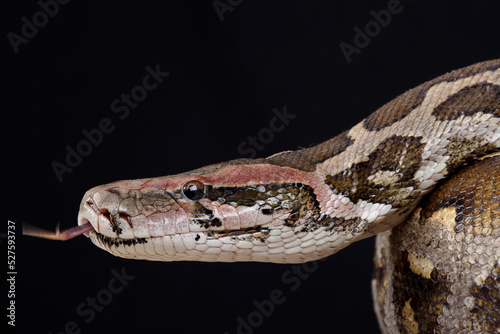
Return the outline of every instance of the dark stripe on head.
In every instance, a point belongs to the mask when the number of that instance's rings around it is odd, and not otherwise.
[[[278,183],[274,184],[268,184],[252,185],[237,187],[219,187],[207,186],[207,198],[212,201],[217,201],[221,204],[226,204],[234,207],[243,206],[249,207],[258,206],[262,213],[266,214],[270,214],[275,210],[285,209],[288,210],[292,209],[299,204],[304,206],[309,202],[316,201],[316,197],[311,187],[298,183]]]

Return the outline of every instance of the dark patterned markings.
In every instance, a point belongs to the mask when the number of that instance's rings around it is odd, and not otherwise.
[[[207,229],[211,227],[220,227],[222,224],[218,218],[213,216],[213,212],[198,202],[194,201],[191,205],[192,205],[192,213],[191,220],[194,222]]]
[[[495,61],[484,63],[480,63],[470,67],[465,70],[458,70],[448,73],[408,91],[394,99],[367,117],[363,122],[364,128],[370,131],[378,131],[399,121],[408,115],[423,102],[428,90],[433,86],[442,82],[452,82],[459,79],[489,71],[493,71],[500,68],[500,60],[493,60]],[[483,102],[472,99],[472,103],[476,103],[488,109],[485,103],[495,103],[495,90],[492,92],[487,92],[487,96],[493,96],[492,102]],[[453,117],[454,113],[449,111],[444,113],[445,117],[449,116]],[[471,106],[472,108],[466,107],[471,111],[479,111],[477,107]],[[468,92],[466,88],[461,97],[456,98],[464,98]],[[460,114],[460,111],[456,111],[455,114]],[[486,88],[487,84],[481,84]],[[454,103],[452,100],[448,103]]]
[[[423,85],[408,91],[387,103],[382,107],[378,109],[363,120],[363,127],[370,131],[377,131],[389,126],[401,120],[408,115],[423,102],[426,93],[430,86],[424,83]]]
[[[126,219],[129,223],[130,226],[130,223],[128,218],[129,217],[125,215],[120,213],[121,214],[111,214],[109,211],[106,210],[102,211],[103,216],[107,218],[110,223],[113,232],[115,232],[117,236],[123,232],[123,230],[120,226],[120,218],[122,218]]]
[[[319,214],[319,206],[314,193],[313,189],[309,186],[299,183],[276,183],[274,184],[262,184],[237,187],[214,187],[210,185],[206,185],[206,198],[213,202],[217,202],[222,205],[229,205],[236,208],[241,206],[252,207],[260,211],[265,215],[271,215],[274,211],[285,210],[292,211],[290,220],[293,221],[295,217],[300,218],[304,216],[306,211],[316,210]],[[213,211],[205,207],[202,202],[192,201],[191,204],[191,221],[207,229],[214,227],[219,227],[223,224],[219,219],[213,215]]]
[[[212,201],[218,201],[222,204],[228,204],[235,207],[240,206],[245,206],[250,207],[258,205],[261,210],[266,209],[272,210],[281,209],[291,209],[296,200],[300,201],[305,198],[311,197],[315,197],[312,187],[299,183],[274,183],[272,184],[265,184],[237,187],[217,187],[207,186],[207,198]]]
[[[212,201],[217,201],[222,204],[230,205],[234,207],[243,206],[250,207],[254,207],[259,210],[265,215],[269,215],[276,211],[283,210],[290,211],[290,215],[287,219],[285,224],[292,226],[301,218],[308,216],[309,220],[319,219],[320,215],[319,205],[316,199],[313,189],[309,186],[299,183],[277,183],[275,184],[264,184],[240,187],[207,187],[207,197]]]
[[[500,86],[487,83],[481,83],[467,87],[466,87],[451,96],[439,105],[433,110],[432,115],[441,121],[450,120],[454,120],[461,116],[470,116],[479,112],[491,114],[496,116],[500,116]]]
[[[358,218],[345,219],[341,218],[334,218],[321,215],[319,204],[313,190],[310,186],[299,183],[277,183],[275,184],[266,184],[238,187],[215,187],[207,185],[206,189],[207,197],[210,201],[218,202],[225,205],[252,207],[266,215],[283,210],[290,213],[284,222],[285,226],[296,228],[296,232],[309,232],[325,226],[327,231],[338,232],[356,232],[362,220]],[[191,221],[207,229],[214,227],[220,227],[222,223],[218,218],[213,216],[213,212],[195,200],[192,204],[192,213]],[[215,231],[209,236],[214,237],[227,236],[233,233],[243,233],[247,234],[256,232],[263,233],[258,226],[249,230],[245,229],[240,231]]]
[[[475,299],[474,305],[470,312],[471,317],[477,322],[481,323],[483,328],[482,329],[489,333],[492,333],[496,330],[500,330],[500,267],[497,263],[492,270],[490,275],[485,280],[483,286],[473,285],[470,289],[470,293]]]
[[[121,245],[128,246],[132,246],[138,244],[143,244],[148,242],[149,241],[145,238],[126,239],[114,238],[102,235],[103,234],[96,233],[98,239],[103,243],[109,246],[117,246]]]
[[[355,164],[348,169],[332,176],[326,176],[326,183],[331,187],[333,191],[349,197],[352,202],[356,202],[361,199],[376,203],[390,204],[394,207],[403,207],[413,200],[417,190],[412,191],[407,189],[415,188],[419,184],[412,178],[420,166],[424,145],[421,141],[422,137],[402,136],[392,136],[380,143],[378,147],[368,156],[368,160]]]
[[[417,328],[419,333],[439,333],[439,329],[437,317],[442,314],[442,305],[446,305],[447,301],[446,299],[450,292],[450,285],[445,274],[440,274],[434,269],[428,278],[415,274],[410,268],[410,264],[408,260],[408,252],[404,251],[396,254],[397,256],[394,260],[395,265],[393,277],[393,285],[394,291],[393,295],[394,311],[398,315],[397,320],[398,326],[403,333],[410,328]],[[417,333],[412,330],[407,332]]]
[[[500,239],[500,155],[479,161],[455,174],[427,198],[407,221],[393,228],[390,238],[390,247],[381,249],[382,258],[374,273],[374,277],[377,283],[376,302],[382,307],[384,298],[388,298],[394,308],[395,318],[400,331],[415,333],[449,332],[453,329],[492,333],[500,330],[500,267],[498,263],[498,247]],[[393,272],[387,271],[382,266],[383,262],[391,262],[395,264]],[[380,313],[385,316],[391,312],[386,308]],[[392,280],[392,290],[387,287]]]
[[[479,157],[486,155],[495,151],[496,149],[494,144],[490,143],[485,144],[484,140],[480,137],[475,137],[470,139],[455,137],[449,139],[449,144],[445,147],[450,157],[446,162],[448,174],[449,173],[457,169],[456,168],[475,160]]]
[[[116,233],[118,235],[122,233],[123,231],[121,227],[120,228],[119,216],[117,215],[112,215],[108,213],[107,213],[103,215],[106,216],[107,216],[110,222],[111,228],[112,226],[112,231]]]

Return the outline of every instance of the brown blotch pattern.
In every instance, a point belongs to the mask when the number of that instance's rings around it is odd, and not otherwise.
[[[470,293],[475,299],[474,306],[470,311],[471,318],[473,318],[476,324],[474,327],[478,330],[486,331],[486,332],[491,333],[500,331],[500,267],[498,264],[491,270],[491,274],[486,278],[484,283],[482,286],[474,285],[470,288]]]
[[[299,183],[273,183],[267,184],[248,185],[239,187],[214,187],[210,185],[207,186],[207,198],[212,201],[217,201],[221,204],[227,204],[235,207],[242,206],[250,207],[257,206],[265,214],[271,214],[273,210],[288,209],[292,209],[298,200],[299,203],[305,199],[316,198],[312,187]]]
[[[192,209],[191,207],[191,221],[198,224],[202,227],[208,229],[212,227],[220,227],[222,224],[218,218],[213,216],[213,212],[202,205],[196,201],[191,202]]]
[[[455,80],[489,71],[494,71],[500,67],[500,60],[494,60],[480,63],[461,69],[450,72],[435,79],[420,85],[417,87],[408,91],[394,99],[374,112],[363,121],[364,128],[370,131],[376,131],[391,125],[405,117],[421,104],[425,98],[427,91],[433,86],[442,82],[451,82]]]
[[[413,201],[418,192],[415,188],[419,184],[412,178],[420,166],[422,153],[424,148],[421,137],[405,136],[392,136],[380,143],[376,149],[368,156],[368,160],[355,164],[348,169],[338,174],[326,177],[325,181],[335,192],[349,197],[351,201],[356,202],[360,199],[379,203],[390,204],[394,207],[402,207]],[[380,180],[389,177],[391,181],[385,183]],[[411,186],[414,190],[408,190]]]
[[[380,256],[375,255],[374,262],[374,267],[372,275],[372,279],[376,284],[376,288],[373,296],[374,300],[374,304],[377,305],[380,311],[383,319],[386,315],[385,310],[383,306],[385,297],[388,293],[389,283],[388,285],[389,265],[389,258],[387,254],[388,249],[382,248],[380,250]]]
[[[321,163],[328,159],[341,153],[355,141],[347,135],[347,130],[339,135],[325,142],[310,148],[306,148],[295,151],[288,151],[266,159],[268,163],[284,167],[289,167],[305,171],[314,171],[317,164]]]
[[[322,216],[318,201],[312,187],[299,183],[277,183],[273,184],[263,184],[239,187],[207,187],[207,198],[212,201],[217,201],[222,204],[237,206],[257,207],[264,214],[269,215],[276,211],[289,211],[289,214],[285,221],[285,226],[293,227],[296,233],[303,232],[310,232],[322,227],[333,233],[357,233],[361,232],[360,228],[361,219],[357,218],[346,219],[342,218],[334,218],[327,216]],[[194,214],[199,213],[211,216],[212,212],[208,210],[198,203],[193,204],[202,207],[192,211]],[[213,218],[206,221],[201,220],[201,223],[212,224],[212,225],[202,225],[207,227],[213,226]],[[200,219],[195,221],[200,223]]]
[[[442,314],[442,305],[446,304],[446,298],[450,291],[450,285],[445,274],[439,273],[434,269],[431,273],[431,278],[428,279],[414,273],[410,268],[410,264],[408,260],[408,252],[404,251],[395,253],[398,255],[394,258],[393,287],[393,297],[394,310],[397,315],[397,324],[401,332],[410,332],[409,327],[414,321],[418,326],[418,332],[425,333],[439,333],[439,329],[437,317]],[[408,303],[412,310],[412,319],[408,318]]]
[[[423,202],[406,221],[392,229],[389,247],[382,249],[388,253],[385,260],[394,263],[394,272],[388,272],[389,279],[380,273],[375,275],[377,303],[382,310],[379,314],[383,317],[394,316],[401,332],[408,332],[408,304],[413,311],[413,319],[421,333],[462,331],[467,333],[496,332],[500,331],[500,249],[500,155],[479,161],[455,174]],[[390,311],[381,300],[388,300],[394,305],[394,310]],[[425,276],[424,272],[430,272],[430,278]],[[392,290],[386,287],[392,281]],[[392,291],[390,297],[386,291]],[[383,320],[378,322],[383,326]]]
[[[449,173],[455,170],[459,167],[471,162],[482,156],[484,156],[497,150],[494,143],[485,142],[484,138],[476,137],[470,139],[457,137],[453,137],[448,140],[450,141],[446,147],[447,154],[451,157],[446,162],[448,174]]]
[[[496,116],[500,116],[500,86],[487,83],[480,83],[462,89],[448,98],[440,104],[433,110],[432,115],[441,121],[450,120],[454,120],[461,116],[470,116],[479,112],[491,114]]]

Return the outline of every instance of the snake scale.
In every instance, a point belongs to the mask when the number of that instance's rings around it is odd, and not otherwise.
[[[372,281],[375,308],[382,333],[500,333],[500,145],[500,59],[480,63],[448,73],[408,91],[380,108],[351,129],[315,147],[283,152],[262,159],[239,159],[204,167],[174,176],[120,181],[96,187],[86,193],[81,203],[77,227],[51,237],[62,239],[85,233],[94,244],[116,256],[157,261],[254,261],[284,263],[299,263],[319,259],[333,254],[357,240],[377,235],[374,274]]]

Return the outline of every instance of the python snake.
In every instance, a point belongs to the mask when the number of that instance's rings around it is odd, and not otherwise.
[[[500,333],[500,154],[500,59],[480,63],[448,73],[406,92],[385,105],[348,131],[314,147],[280,153],[262,159],[239,159],[209,166],[173,176],[115,182],[93,188],[85,194],[80,207],[77,228],[44,237],[65,239],[84,233],[99,247],[119,257],[160,261],[256,261],[282,263],[297,263],[320,259],[335,253],[355,241],[377,234],[374,277],[372,281],[375,310],[383,333]]]

